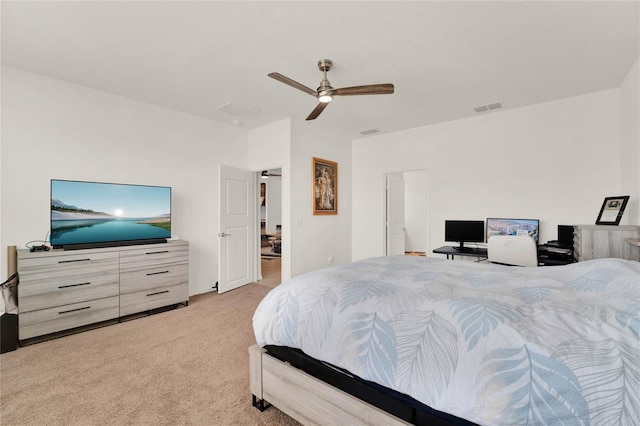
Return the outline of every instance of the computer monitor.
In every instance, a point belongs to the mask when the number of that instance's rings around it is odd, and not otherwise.
[[[534,239],[536,244],[539,244],[539,219],[522,219],[500,218],[487,218],[486,233],[487,242],[491,236],[502,235],[509,235],[518,236],[527,235]]]
[[[475,243],[480,243],[484,242],[484,221],[480,220],[445,220],[445,242],[455,242],[459,244],[457,250],[464,251],[464,243],[474,242]]]
[[[574,225],[558,225],[558,242],[560,246],[567,247],[573,247],[573,239]]]

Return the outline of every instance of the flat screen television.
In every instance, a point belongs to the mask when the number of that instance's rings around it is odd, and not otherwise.
[[[521,219],[499,218],[487,218],[487,224],[486,228],[487,232],[487,242],[491,236],[502,235],[507,235],[518,236],[527,235],[533,238],[536,244],[539,244],[539,219]]]
[[[51,179],[50,242],[54,248],[74,249],[157,243],[164,243],[171,235],[171,187],[61,180]]]
[[[445,220],[445,242],[455,242],[459,244],[456,248],[461,251],[465,250],[464,245],[466,243],[480,243],[484,242],[485,233],[484,226],[484,221],[472,220]]]

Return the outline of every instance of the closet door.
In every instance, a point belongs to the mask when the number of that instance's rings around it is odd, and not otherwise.
[[[398,255],[405,255],[405,225],[404,220],[405,216],[404,187],[404,179],[402,174],[389,174],[387,177],[387,216],[386,225],[387,231],[386,240],[387,244],[386,251],[387,256]]]

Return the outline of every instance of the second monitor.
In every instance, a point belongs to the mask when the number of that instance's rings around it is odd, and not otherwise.
[[[535,242],[537,246],[539,243],[539,228],[540,224],[538,219],[522,219],[500,218],[487,218],[487,227],[486,236],[488,241],[491,236],[501,235],[524,236],[530,236]]]
[[[465,250],[464,243],[480,243],[484,242],[485,234],[484,221],[470,220],[445,220],[445,241],[458,243],[458,247],[455,248],[462,252]],[[473,250],[470,247],[469,250]]]

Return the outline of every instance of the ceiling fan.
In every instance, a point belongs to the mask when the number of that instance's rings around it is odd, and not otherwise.
[[[394,93],[394,85],[389,83],[385,84],[377,84],[349,87],[334,89],[331,85],[327,78],[327,72],[330,71],[333,64],[331,60],[327,59],[322,59],[318,61],[318,67],[325,75],[316,91],[283,75],[276,72],[269,73],[268,76],[283,83],[316,97],[320,102],[305,120],[312,120],[318,117],[327,106],[334,96],[342,96],[365,95],[388,94]]]
[[[267,170],[263,170],[261,173],[261,178],[265,178],[265,179],[272,176],[279,177],[283,176],[280,174],[276,174],[272,173]]]

